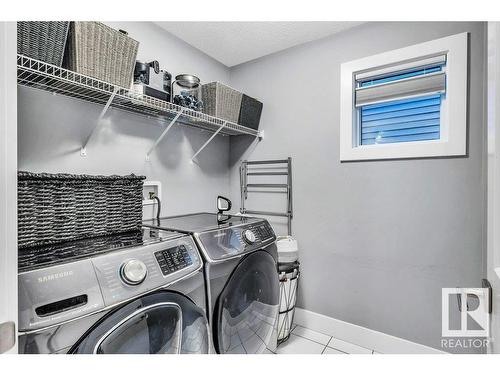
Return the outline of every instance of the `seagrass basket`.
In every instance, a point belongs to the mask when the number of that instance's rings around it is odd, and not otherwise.
[[[64,66],[69,69],[81,74],[90,76],[106,82],[128,89],[132,83],[134,70],[139,44],[140,43],[129,37],[123,30],[117,31],[99,22],[71,22],[69,30],[68,41],[64,58]]]
[[[23,248],[33,246],[52,244],[89,237],[125,232],[140,229],[142,218],[142,199],[143,181],[146,177],[133,175],[123,176],[105,176],[35,173],[20,171],[18,175],[18,247]]]
[[[239,118],[242,99],[243,94],[219,82],[211,82],[202,86],[203,112],[209,115],[223,119],[237,124]]]

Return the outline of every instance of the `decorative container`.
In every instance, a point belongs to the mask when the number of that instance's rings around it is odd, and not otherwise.
[[[176,76],[174,81],[171,84],[171,91],[173,99],[173,103],[196,111],[203,111],[203,105],[201,88],[202,86],[199,78],[190,74],[181,74]]]
[[[123,88],[129,89],[132,83],[134,70],[139,43],[128,36],[126,32],[122,30],[118,31],[98,22],[71,22],[69,30],[68,41],[64,59],[64,66],[69,69],[81,74],[90,76]]]
[[[204,113],[219,118],[229,121],[233,123],[238,123],[242,98],[243,94],[219,82],[211,82],[202,86],[202,95],[204,106]]]
[[[18,175],[18,248],[58,243],[83,238],[124,232],[140,229],[142,220],[142,201],[143,181],[146,177],[133,175],[123,176],[100,176],[61,174],[35,173],[20,171]]]
[[[253,98],[243,94],[241,103],[241,107],[239,115],[238,124],[257,130],[259,126],[261,114],[262,113],[263,103]]]
[[[67,39],[70,22],[60,21],[19,21],[17,24],[17,53],[22,55],[54,65],[58,66],[62,65],[65,47]]]

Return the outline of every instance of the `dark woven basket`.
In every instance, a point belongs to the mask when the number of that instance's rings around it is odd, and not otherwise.
[[[241,107],[239,115],[238,124],[257,130],[258,130],[262,111],[263,107],[263,103],[253,98],[243,94],[241,103]]]
[[[65,47],[70,23],[65,21],[19,21],[17,24],[17,53],[58,66],[62,65]]]
[[[128,246],[140,246],[143,242],[143,235],[141,229],[112,235],[99,236],[60,243],[41,246],[31,246],[21,249],[18,253],[18,269],[21,271],[53,265],[70,258],[75,259],[101,253],[110,249]]]
[[[83,238],[137,230],[141,227],[142,215],[142,199],[143,181],[146,177],[133,175],[123,176],[99,176],[18,172],[18,248],[51,244]]]

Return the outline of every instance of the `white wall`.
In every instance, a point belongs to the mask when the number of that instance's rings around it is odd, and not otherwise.
[[[151,156],[151,162],[145,162],[146,152],[161,132],[164,126],[159,121],[111,109],[106,116],[105,124],[87,147],[87,157],[80,157],[80,147],[94,126],[102,107],[61,96],[54,96],[48,93],[22,87],[18,90],[19,126],[19,170],[55,172],[102,174],[124,174],[133,173],[147,176],[151,180],[161,180],[163,187],[162,213],[167,215],[204,210],[214,211],[216,195],[228,193],[229,180],[228,167],[229,141],[227,137],[216,137],[198,157],[198,164],[191,163],[191,157],[212,134],[183,126],[174,126]],[[114,28],[127,30],[130,36],[140,42],[138,59],[148,61],[155,59],[159,61],[162,67],[173,74],[192,73],[200,77],[203,82],[218,81],[229,82],[229,69],[153,24],[146,22],[125,22],[108,24]]]
[[[16,170],[17,166],[16,143],[17,132],[16,113],[16,97],[10,94],[16,87],[16,67],[15,63],[16,45],[16,25],[12,22],[0,22],[0,324],[12,321],[17,329],[17,222],[16,218],[17,212],[17,181]],[[15,345],[11,348],[9,343],[1,342],[2,353],[10,348],[8,352],[13,353],[17,352],[17,339]],[[5,337],[0,337],[0,340],[5,340]]]
[[[248,140],[237,140],[231,144],[232,179],[231,198],[239,200],[238,166],[240,158],[259,159],[293,158],[294,206],[293,232],[299,240],[302,275],[300,283],[299,305],[305,309],[440,349],[441,329],[441,287],[479,286],[484,275],[485,227],[485,131],[483,106],[485,62],[485,25],[481,23],[426,23],[369,23],[321,40],[300,46],[235,67],[231,71],[231,85],[261,99],[264,105],[261,123],[265,132],[265,138],[250,155],[245,152]],[[340,63],[465,31],[470,32],[470,76],[468,157],[339,163],[339,148]],[[260,198],[260,205],[259,209],[266,209],[269,202]]]
[[[500,200],[498,196],[500,189],[500,165],[499,161],[500,143],[500,30],[500,22],[489,22],[488,25],[488,188],[487,192],[488,196],[487,219],[487,277],[491,284],[494,291],[500,289],[500,229],[498,224],[500,223]],[[500,337],[500,293],[493,293],[491,324],[490,328],[492,333],[492,337],[496,338]],[[500,354],[500,341],[493,341],[488,348],[490,353]]]

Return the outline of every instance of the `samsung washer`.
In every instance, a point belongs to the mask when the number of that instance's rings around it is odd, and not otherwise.
[[[208,353],[211,347],[210,335],[205,306],[205,290],[202,259],[192,238],[184,234],[147,228],[137,232],[99,237],[57,245],[19,251],[19,352],[24,353],[196,353]]]
[[[207,289],[207,305],[214,346],[217,353],[261,353],[268,349],[272,351],[276,348],[277,322],[279,307],[279,285],[277,269],[277,258],[276,237],[269,223],[263,219],[250,217],[203,213],[148,220],[142,223],[146,226],[178,231],[192,235],[201,252],[205,262],[205,278]]]

